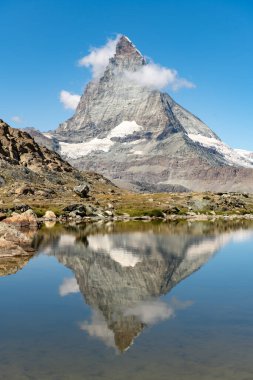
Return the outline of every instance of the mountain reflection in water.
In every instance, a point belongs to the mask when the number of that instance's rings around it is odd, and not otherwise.
[[[63,297],[81,291],[86,303],[92,307],[92,315],[89,321],[85,320],[80,323],[80,329],[104,342],[107,346],[112,347],[122,352],[128,349],[135,339],[147,325],[151,325],[163,320],[173,317],[178,309],[183,309],[192,305],[192,300],[179,300],[173,297],[168,303],[158,298],[166,294],[177,284],[202,266],[216,253],[218,249],[232,240],[242,240],[252,237],[253,231],[247,228],[251,226],[246,223],[226,223],[222,228],[220,223],[168,224],[135,223],[123,223],[91,224],[84,226],[59,226],[49,229],[42,229],[36,237],[34,243],[39,253],[55,256],[60,263],[72,270],[74,277],[64,279],[59,289],[59,295]]]

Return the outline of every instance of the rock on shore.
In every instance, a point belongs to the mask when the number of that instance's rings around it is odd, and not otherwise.
[[[18,230],[15,226],[7,224],[3,222],[0,222],[0,259],[6,257],[21,256],[25,256],[32,255],[34,251],[31,245],[32,241],[31,236],[28,236],[24,233]]]
[[[29,228],[33,227],[37,228],[38,226],[38,222],[36,214],[30,209],[20,214],[15,212],[9,217],[5,219],[4,219],[3,223],[14,225],[18,227],[29,227]]]

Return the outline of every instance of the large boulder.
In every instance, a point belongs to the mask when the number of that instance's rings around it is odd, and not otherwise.
[[[70,212],[74,211],[78,209],[81,210],[85,210],[85,208],[83,204],[72,204],[67,206],[62,210],[65,212]]]
[[[19,231],[13,226],[7,224],[3,222],[0,222],[0,258],[24,255],[31,255],[34,251],[31,246],[31,242],[32,238],[23,233]]]
[[[73,191],[79,196],[82,198],[87,198],[90,190],[89,186],[87,182],[83,182],[83,183],[79,185],[74,187]]]
[[[33,228],[38,227],[38,220],[36,214],[30,209],[20,214],[15,212],[14,212],[11,217],[4,219],[3,223],[10,224],[18,227],[22,227]]]
[[[50,210],[47,210],[43,217],[44,220],[47,221],[55,221],[57,218],[54,212]]]
[[[20,256],[27,255],[26,251],[20,246],[10,241],[3,238],[0,238],[0,259],[4,257]]]
[[[66,213],[71,217],[75,217],[78,216],[83,217],[87,216],[88,217],[92,216],[96,216],[98,211],[100,212],[100,210],[96,207],[90,204],[72,204],[67,206],[62,210]]]
[[[34,195],[35,191],[34,188],[28,185],[25,185],[21,186],[15,189],[15,194],[19,196],[21,196]]]

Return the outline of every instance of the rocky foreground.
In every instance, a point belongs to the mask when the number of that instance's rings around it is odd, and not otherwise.
[[[104,186],[107,189],[116,187],[111,182],[100,175],[94,173],[82,172],[74,168],[57,154],[42,145],[38,145],[32,137],[28,133],[11,127],[1,119],[0,122],[0,199],[3,204],[15,202],[19,203],[20,198],[29,196],[30,201],[36,201],[40,204],[42,200],[49,199],[71,199],[77,197],[86,197],[87,193],[87,185],[92,194],[92,190],[103,191]]]
[[[53,221],[68,222],[70,221],[81,222],[101,220],[150,219],[161,219],[165,220],[186,219],[201,220],[219,218],[233,219],[237,218],[244,219],[253,219],[253,195],[237,193],[178,193],[142,194],[110,189],[110,190],[95,194],[94,192],[89,195],[89,188],[87,184],[86,189],[87,194],[85,198],[80,195],[75,194],[71,197],[53,197],[49,199],[42,199],[40,205],[34,197],[29,194],[16,197],[8,204],[2,204],[0,208],[0,219],[6,224],[12,224],[24,227],[31,226],[34,222],[34,216],[37,218],[35,224],[46,221]],[[32,215],[32,221],[29,220],[30,214]]]

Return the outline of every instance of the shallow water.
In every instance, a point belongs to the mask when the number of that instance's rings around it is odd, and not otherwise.
[[[0,262],[0,297],[1,301],[0,326],[0,378],[8,380],[37,379],[93,379],[118,380],[133,379],[160,380],[165,379],[180,380],[186,379],[205,380],[209,379],[236,380],[253,379],[253,225],[245,223],[153,223],[130,222],[111,224],[92,224],[81,226],[45,226],[34,238],[34,245],[37,251],[36,255],[28,261],[22,259],[6,263]]]

